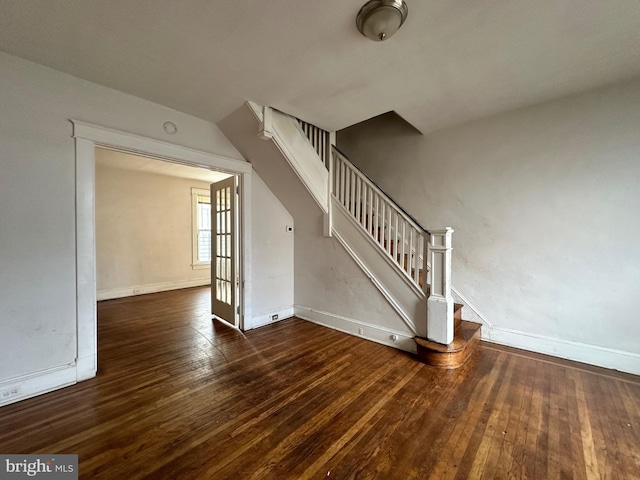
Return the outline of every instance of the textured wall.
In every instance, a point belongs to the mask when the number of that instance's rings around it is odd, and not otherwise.
[[[640,84],[638,80],[475,121],[423,137],[397,116],[385,115],[338,132],[338,145],[348,156],[427,227],[454,226],[453,283],[495,327],[494,337],[525,346],[556,339],[569,350],[572,342],[588,346],[593,363],[609,349],[640,354],[640,324],[634,320],[640,308],[640,224],[637,220],[640,205]],[[640,356],[629,357],[640,372]]]

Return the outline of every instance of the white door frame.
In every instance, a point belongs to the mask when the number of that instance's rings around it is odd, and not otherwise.
[[[246,162],[188,148],[157,140],[72,119],[74,128],[76,167],[76,277],[77,352],[76,380],[81,381],[95,376],[97,371],[97,333],[96,278],[95,211],[95,147],[104,147],[190,166],[220,171],[239,176],[240,197],[240,285],[245,287],[240,289],[240,328],[244,330],[252,328],[251,295],[251,190],[252,166]]]

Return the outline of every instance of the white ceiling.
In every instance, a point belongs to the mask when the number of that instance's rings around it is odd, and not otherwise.
[[[202,181],[210,183],[214,183],[229,177],[231,175],[223,173],[209,170],[205,168],[193,167],[167,161],[159,160],[102,148],[96,148],[96,153],[95,160],[97,166],[101,166],[127,170],[182,178]]]
[[[337,130],[392,109],[424,133],[510,109],[640,76],[640,0],[408,0],[409,18],[400,31],[385,43],[375,43],[361,36],[355,27],[355,15],[365,0],[102,0],[0,0],[0,50],[176,109],[216,123],[246,100],[271,105],[329,130]]]

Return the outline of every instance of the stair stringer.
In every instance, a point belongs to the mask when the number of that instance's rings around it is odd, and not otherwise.
[[[417,336],[426,337],[427,331],[427,303],[425,293],[416,288],[388,257],[386,253],[381,250],[344,207],[332,196],[332,233],[402,319],[409,329]]]
[[[325,214],[329,213],[328,182],[328,172],[315,150],[302,131],[296,119],[270,108],[270,126],[265,126],[263,110],[260,106],[248,100],[247,105],[260,124],[261,131],[266,138],[271,138],[307,190]],[[264,133],[267,127],[269,132]]]

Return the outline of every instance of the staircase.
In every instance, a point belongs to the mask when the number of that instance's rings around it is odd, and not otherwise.
[[[445,236],[451,237],[452,229],[435,229],[433,235],[425,229],[379,187],[334,147],[329,170],[332,197],[340,208],[349,214],[378,248],[384,252],[389,260],[409,281],[412,287],[416,287],[425,294],[427,305],[431,296],[431,264],[425,261],[425,252],[430,252],[435,259],[435,245],[428,240]],[[453,321],[453,339],[448,343],[440,343],[423,337],[429,337],[428,328],[425,335],[416,334],[417,354],[418,358],[429,365],[450,369],[461,367],[472,354],[480,339],[481,325],[462,320],[462,304],[454,304]],[[447,282],[439,281],[439,290]],[[437,272],[436,278],[441,276],[442,272]],[[446,237],[444,243],[446,249]]]
[[[314,126],[267,107],[260,107],[249,102],[247,105],[259,122],[259,137],[274,142],[324,214],[324,236],[336,238],[393,308],[414,336],[414,347],[400,347],[417,353],[419,359],[430,365],[445,368],[458,368],[469,358],[480,338],[480,325],[462,320],[462,305],[453,303],[451,291],[451,244],[453,229],[447,227],[427,230],[334,147],[333,135]],[[395,341],[397,336],[392,334],[390,340]]]

